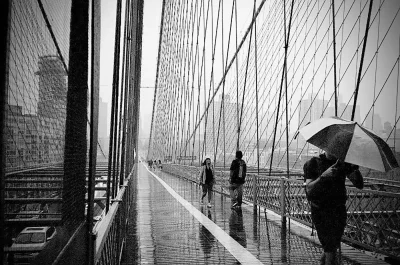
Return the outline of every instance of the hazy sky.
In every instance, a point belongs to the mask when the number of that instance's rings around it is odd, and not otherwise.
[[[141,137],[146,137],[149,133],[149,128],[151,121],[152,103],[154,92],[157,58],[159,33],[159,29],[161,16],[162,0],[146,0],[144,3],[143,36],[142,51],[142,65],[141,86],[145,88],[141,88],[141,121],[142,133]],[[116,1],[102,0],[101,5],[102,12],[101,15],[102,19],[101,40],[101,56],[100,95],[105,102],[108,102],[109,114],[111,109],[112,83],[114,52],[115,21],[116,17]],[[125,1],[123,1],[122,6],[125,6]]]
[[[152,107],[153,101],[154,91],[155,81],[157,60],[159,36],[162,5],[162,0],[146,0],[144,3],[144,12],[142,54],[142,67],[141,82],[142,86],[141,93],[141,119],[142,135],[139,137],[148,137],[150,131]]]

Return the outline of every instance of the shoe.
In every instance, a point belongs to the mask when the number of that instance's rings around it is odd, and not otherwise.
[[[213,207],[212,206],[211,203],[208,203],[207,206],[209,208]]]

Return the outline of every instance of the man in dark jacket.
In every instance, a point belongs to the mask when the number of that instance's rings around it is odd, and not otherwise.
[[[244,182],[245,184],[245,179],[247,168],[246,164],[242,159],[243,155],[241,151],[237,151],[236,154],[236,159],[232,161],[232,163],[230,167],[230,194],[232,201],[232,208],[236,207],[240,207],[242,203],[243,187]]]
[[[314,157],[307,161],[303,167],[306,186],[306,194],[311,206],[311,217],[317,231],[318,237],[324,250],[321,260],[321,264],[327,265],[338,264],[336,252],[340,245],[341,239],[345,229],[347,216],[346,207],[346,202],[347,198],[345,184],[346,177],[350,179],[353,184],[359,189],[363,189],[363,181],[362,176],[358,169],[358,166],[340,161],[328,153],[324,153],[318,157]]]

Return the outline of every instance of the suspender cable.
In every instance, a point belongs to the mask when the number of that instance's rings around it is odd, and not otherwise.
[[[259,110],[258,101],[258,74],[257,55],[257,24],[255,19],[254,24],[254,30],[255,34],[254,35],[255,55],[255,61],[254,59],[255,65],[255,79],[256,99],[256,135],[257,163],[257,174],[260,174],[260,165],[259,156],[260,158],[259,151],[259,118],[258,114]],[[256,0],[254,0],[254,9],[252,10],[255,10],[256,2]],[[254,16],[254,11],[253,13],[253,18]]]
[[[338,106],[338,102],[337,83],[337,73],[336,54],[336,38],[335,19],[335,10],[334,1],[336,0],[332,0],[332,16],[333,34],[333,60],[334,74],[333,72],[334,78],[334,88],[335,106],[335,116],[337,116]]]
[[[217,20],[215,38],[214,40],[214,36],[213,29],[214,19],[213,6],[211,3],[211,29],[212,37],[211,35],[212,55],[212,60],[211,67],[210,80],[209,85],[208,100],[210,99],[211,89],[213,85],[214,66],[214,62],[216,46],[217,38],[218,34],[219,18],[221,7],[221,0],[219,2],[218,9]],[[209,120],[208,114],[209,114],[207,109],[204,128],[203,149],[203,155],[208,152],[207,151],[207,132],[208,118]],[[206,87],[204,87],[204,100],[205,108],[207,103],[206,91]],[[206,83],[205,74],[204,75],[204,86]],[[208,16],[208,10],[207,12],[207,18]],[[214,114],[212,118],[214,119]]]
[[[200,68],[199,65],[199,41],[198,43],[199,37],[200,19],[202,15],[202,11],[201,7],[203,6],[204,0],[201,0],[200,6],[199,9],[200,11],[199,18],[197,21],[197,34],[196,43],[195,60],[193,66],[195,68],[197,62],[197,67]],[[195,114],[197,118],[193,119],[195,121],[193,122],[197,123],[197,120],[200,114],[199,113],[199,96],[200,94],[199,89],[199,85],[198,88],[198,94],[197,103],[196,114],[195,113],[195,101],[193,101],[193,118]],[[192,149],[192,157],[194,157],[195,145],[195,141],[196,137],[195,133],[197,128],[193,130],[193,136]],[[192,81],[192,85],[194,89],[195,75],[195,70],[193,70]],[[197,1],[196,3],[196,13],[197,11]],[[187,139],[190,141],[191,137]],[[200,157],[198,161],[200,162]],[[192,165],[193,163],[193,158],[192,160]]]
[[[289,107],[288,102],[288,93],[287,74],[287,63],[285,63],[285,94],[286,114],[286,145],[287,171],[287,178],[289,178],[289,122],[288,111]],[[288,45],[289,33],[287,37],[286,36],[286,26],[285,28],[285,37],[286,43],[285,47],[286,51],[288,49]],[[291,25],[292,15],[294,3],[294,0],[292,0],[291,11],[289,25]],[[285,16],[287,15],[285,14],[284,14]],[[285,6],[285,1],[284,4]],[[285,20],[286,22],[286,17]]]
[[[233,15],[235,4],[235,0],[232,4],[231,18],[230,22],[230,26],[228,38],[228,45],[226,53],[226,58],[224,63],[223,48],[222,51],[222,60],[224,65],[223,66],[223,72],[226,67],[228,62],[228,58],[230,47],[230,43],[232,28],[233,19]],[[221,105],[220,112],[219,116],[218,125],[217,139],[216,144],[214,148],[215,148],[214,155],[215,153],[214,160],[215,162],[216,160],[216,156],[218,147],[220,128],[221,119],[222,103]],[[225,80],[223,83],[223,95],[224,93]],[[222,39],[222,44],[223,42],[223,37]],[[223,116],[222,118],[224,120],[225,120]],[[225,126],[224,129],[225,131]],[[225,164],[224,167],[225,169]]]
[[[91,19],[91,75],[90,86],[91,84],[90,117],[90,138],[89,163],[88,186],[87,192],[88,194],[88,206],[86,219],[87,227],[87,234],[88,238],[87,243],[87,264],[93,264],[94,260],[94,242],[93,225],[94,205],[95,181],[97,158],[98,121],[99,107],[99,80],[100,58],[100,25],[101,21],[100,16],[101,12],[100,0],[92,0]]]
[[[292,3],[290,16],[287,37],[286,34],[286,15],[285,4],[284,7],[284,32],[285,38],[284,36],[285,44],[284,64],[283,66],[281,82],[280,88],[279,95],[277,110],[275,125],[274,132],[273,140],[271,157],[270,161],[269,176],[271,175],[272,171],[273,156],[274,154],[275,148],[276,134],[279,116],[279,111],[283,84],[285,73],[286,75],[287,55],[288,47],[290,34],[292,17],[293,7],[293,1],[295,0],[292,0]],[[283,2],[285,3],[287,1],[286,0]]]
[[[398,70],[397,75],[397,82],[396,99],[395,115],[395,119],[393,120],[396,120],[398,112],[399,94],[399,88],[400,70],[400,34],[399,37],[399,55],[397,61],[397,66]],[[396,137],[397,121],[394,125],[392,130],[394,130],[393,148],[395,148],[392,150],[396,150]],[[400,116],[399,117],[400,119]]]
[[[111,177],[112,167],[115,162],[113,158],[115,153],[113,148],[115,139],[115,135],[114,133],[116,125],[116,119],[115,115],[117,111],[116,109],[118,97],[118,84],[119,62],[119,58],[120,36],[121,12],[121,0],[117,0],[116,23],[115,39],[114,56],[113,82],[112,102],[111,111],[110,134],[109,152],[108,165],[108,174],[106,192],[106,213],[108,212],[109,208],[111,192]]]
[[[244,100],[246,92],[247,75],[249,62],[251,46],[253,30],[253,25],[256,19],[255,15],[254,15],[253,16],[253,19],[251,25],[250,33],[248,50],[247,54],[246,67],[245,71],[243,91],[242,95],[241,108],[239,121],[238,134],[238,139],[240,139],[241,126],[242,122],[243,114]],[[253,13],[254,14],[255,11],[255,5],[253,8]]]
[[[361,57],[360,66],[358,74],[354,97],[353,109],[352,110],[351,120],[354,121],[355,112],[357,101],[359,89],[359,87],[361,79],[362,70],[364,59],[366,47],[367,40],[369,31],[370,23],[371,13],[373,2],[373,0],[370,0],[370,2],[367,20],[365,34],[363,45],[362,53]]]
[[[223,139],[223,150],[224,154],[223,159],[223,167],[225,171],[226,165],[226,133],[225,114],[225,105],[226,107],[225,100],[225,82],[224,80],[223,90],[222,95],[223,93],[223,98],[222,103],[223,101],[223,132],[224,130]],[[223,12],[224,14],[223,7],[223,1],[222,4],[222,37],[221,48],[222,52],[224,49],[223,44],[224,40],[224,36],[223,27],[224,29],[223,22]],[[223,51],[222,54],[222,70],[224,73],[224,60]],[[228,57],[228,54],[227,55]]]
[[[192,1],[191,12],[191,25],[188,27],[191,28],[191,37],[190,48],[187,49],[190,50],[190,54],[189,58],[187,74],[188,78],[187,83],[187,87],[188,91],[190,89],[190,85],[191,75],[190,71],[193,67],[192,68],[193,58],[193,44],[194,34],[195,18],[195,14],[197,10],[194,11],[192,10],[197,8],[193,8],[193,3]],[[189,99],[188,104],[188,109],[187,130],[185,133],[186,135],[184,139],[188,137],[191,125],[192,105],[194,88],[192,84],[190,93],[188,96]],[[184,154],[186,157],[187,153],[187,146],[184,146]],[[183,146],[185,141],[185,139],[182,144]],[[196,2],[196,7],[197,5],[197,0]]]
[[[237,56],[243,45],[245,41],[253,26],[254,20],[252,20],[249,25],[240,43],[227,68],[226,68],[214,94],[211,99],[210,102],[214,99],[219,90],[229,71],[233,63],[237,58]],[[187,145],[197,131],[197,129],[199,126],[205,115],[205,111],[209,108],[211,104],[209,104],[197,123],[193,131],[186,144]],[[261,11],[262,8],[266,1],[267,0],[263,0],[260,4],[258,8],[255,17],[256,19],[257,17]]]
[[[160,24],[159,43],[157,60],[156,75],[154,92],[153,101],[152,116],[151,121],[150,132],[148,150],[148,159],[150,158],[149,154],[153,147],[152,143],[153,139],[154,121],[154,117],[156,101],[158,82],[159,82],[158,77],[159,79],[160,56],[162,43],[162,39],[164,26],[164,22],[165,4],[165,0],[163,0],[162,5],[162,11]]]
[[[125,90],[124,96],[123,113],[122,115],[122,105],[121,108],[121,117],[123,117],[122,129],[120,131],[122,134],[121,149],[121,168],[119,176],[119,185],[122,186],[125,174],[125,160],[126,144],[127,146],[126,139],[127,122],[128,112],[127,114],[128,108],[128,95],[131,95],[130,91],[131,85],[129,71],[132,67],[130,58],[132,57],[131,44],[132,40],[131,23],[132,18],[130,0],[127,0],[126,5],[125,14],[124,50],[123,60],[124,58],[123,75],[124,80],[123,86]]]
[[[237,54],[236,63],[236,112],[237,130],[237,137],[236,150],[239,150],[239,145],[240,137],[238,127],[239,129],[239,92],[238,88],[239,84],[238,77],[238,61],[239,59]],[[236,33],[235,37],[236,41],[236,50],[238,50],[238,35],[237,16],[237,4],[236,0],[234,0],[235,8],[235,29]]]
[[[184,60],[183,61],[183,78],[182,82],[183,96],[183,109],[180,110],[183,114],[179,119],[178,136],[179,146],[177,154],[182,155],[182,147],[184,139],[185,126],[186,114],[187,111],[189,91],[188,86],[189,75],[187,70],[188,66],[188,60],[190,62],[188,54],[189,40],[189,30],[192,14],[193,6],[193,2],[190,8],[190,12],[189,19],[185,18],[184,33],[185,38],[182,38],[187,41],[184,47],[185,49],[183,53]],[[185,13],[189,13],[188,9],[189,5],[188,0],[186,2],[187,8]],[[186,165],[186,160],[185,163]]]

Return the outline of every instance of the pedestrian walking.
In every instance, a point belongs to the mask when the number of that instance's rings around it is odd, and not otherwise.
[[[325,151],[325,153],[306,162],[303,168],[305,180],[306,195],[311,207],[311,217],[324,251],[321,260],[322,265],[338,264],[337,253],[346,224],[347,214],[345,203],[347,199],[345,183],[346,177],[351,181],[356,188],[363,189],[363,178],[357,167],[361,166],[383,172],[387,172],[399,167],[395,156],[386,142],[373,132],[354,121],[350,121],[337,117],[326,117],[314,121],[303,127],[299,131],[307,142]]]
[[[247,170],[247,168],[246,164],[244,160],[242,160],[243,155],[241,151],[237,151],[236,154],[236,159],[232,161],[232,163],[230,167],[230,194],[232,202],[232,208],[239,207],[240,207],[242,203],[243,189],[243,184],[245,183],[245,179]]]
[[[212,207],[211,203],[212,199],[212,192],[213,186],[215,182],[214,171],[214,169],[211,163],[211,159],[210,158],[206,158],[202,164],[199,177],[199,183],[202,187],[202,192],[201,203],[205,202],[204,201],[204,197],[208,194],[208,202],[207,207]]]
[[[354,186],[360,189],[363,189],[363,179],[357,165],[343,162],[338,159],[332,154],[325,152],[318,157],[314,157],[307,161],[303,167],[304,171],[305,185],[307,198],[311,206],[311,216],[317,232],[318,237],[320,241],[324,251],[321,258],[321,264],[326,265],[334,265],[339,264],[337,253],[346,224],[347,215],[346,208],[346,202],[347,198],[345,184],[346,177],[350,179]]]
[[[162,169],[162,164],[161,160],[158,160],[158,165],[160,172]]]

